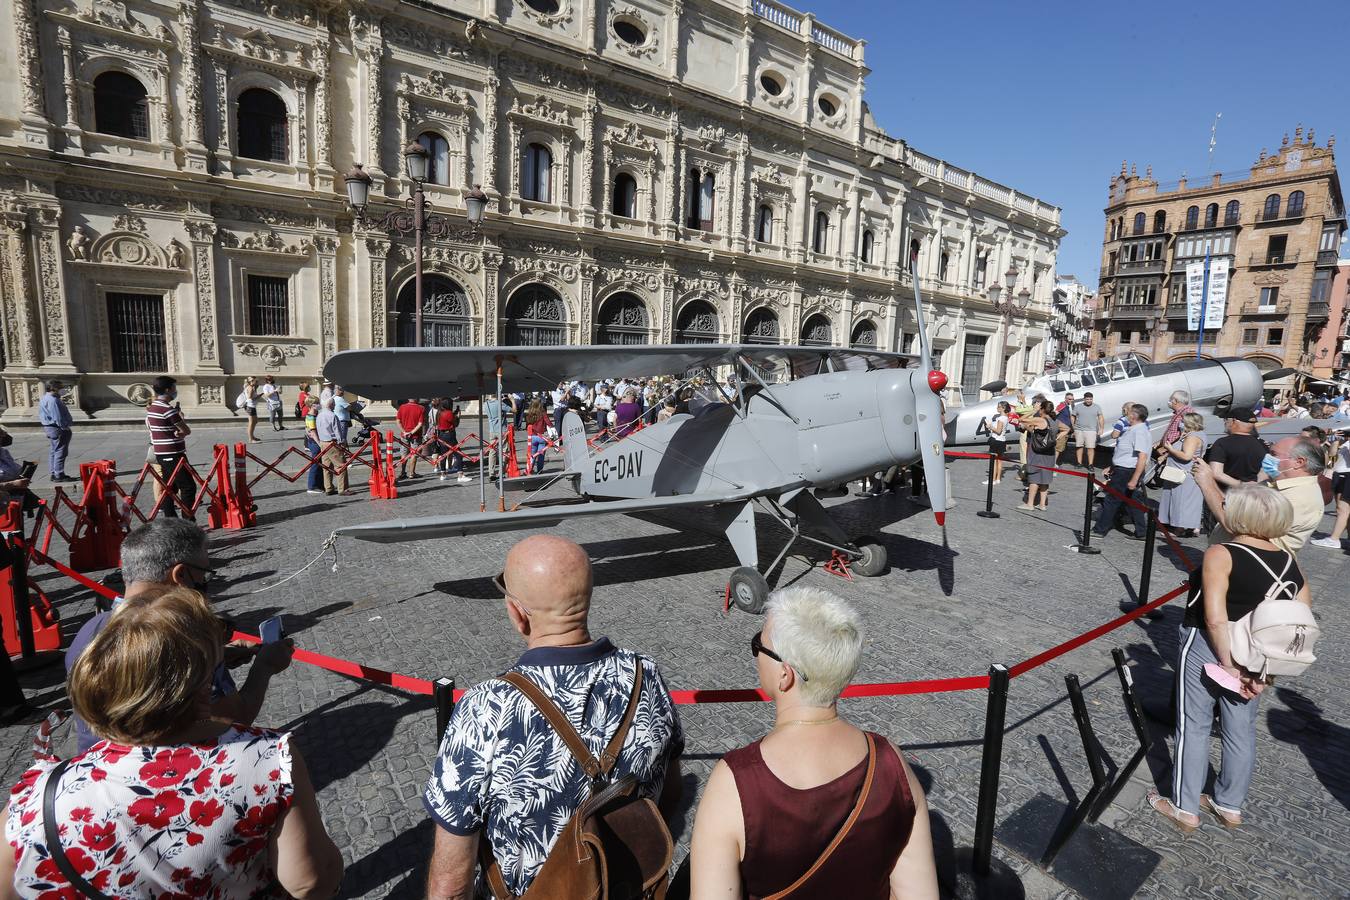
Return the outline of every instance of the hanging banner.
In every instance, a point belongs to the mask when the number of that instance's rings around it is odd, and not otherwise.
[[[1188,325],[1188,330],[1192,332],[1199,330],[1204,284],[1204,261],[1189,263],[1186,268],[1186,278]]]
[[[1226,305],[1230,260],[1225,257],[1211,259],[1207,301],[1205,311],[1204,329],[1219,329],[1223,326],[1226,313]]]

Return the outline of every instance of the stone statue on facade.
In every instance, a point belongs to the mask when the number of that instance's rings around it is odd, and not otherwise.
[[[71,260],[85,261],[89,260],[88,247],[90,240],[83,225],[76,225],[73,230],[67,242],[67,247]]]

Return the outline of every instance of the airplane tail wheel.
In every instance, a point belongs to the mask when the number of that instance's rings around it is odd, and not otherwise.
[[[869,536],[858,539],[857,543],[859,558],[850,563],[850,569],[853,573],[863,577],[873,577],[881,574],[887,565],[887,553],[885,548],[876,538]]]
[[[741,566],[733,571],[728,584],[732,603],[740,610],[753,614],[762,614],[769,594],[769,587],[767,581],[756,569]]]

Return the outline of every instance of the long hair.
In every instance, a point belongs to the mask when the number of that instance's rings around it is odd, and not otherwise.
[[[541,401],[535,398],[531,403],[526,413],[525,419],[528,424],[534,424],[542,417],[546,415]]]

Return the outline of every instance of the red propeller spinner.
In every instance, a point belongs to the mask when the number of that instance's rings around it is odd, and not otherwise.
[[[947,386],[948,380],[946,374],[936,369],[929,372],[927,376],[927,381],[930,388],[934,394],[940,394],[943,389]]]

